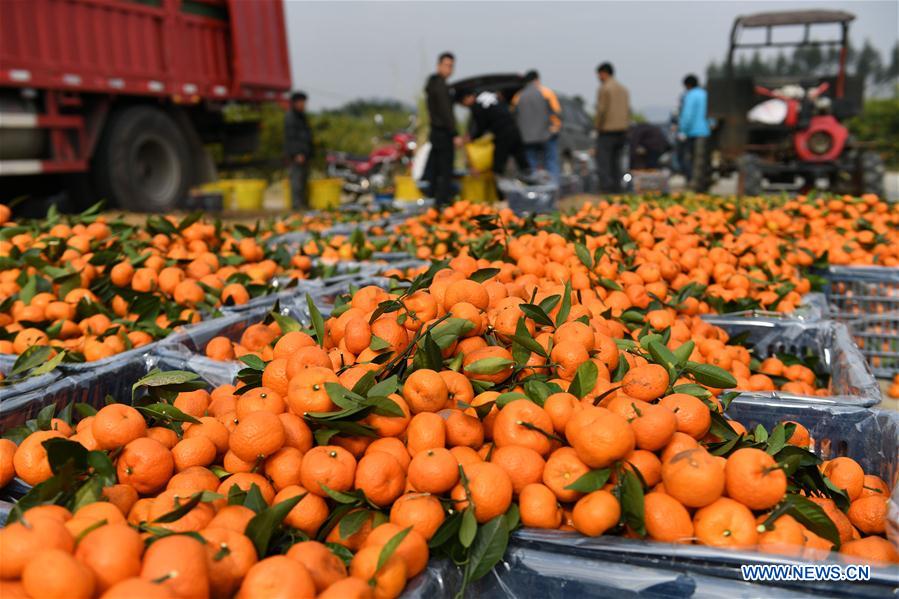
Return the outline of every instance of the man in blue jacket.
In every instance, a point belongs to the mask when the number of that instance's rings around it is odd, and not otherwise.
[[[683,170],[690,184],[696,184],[701,178],[700,169],[704,168],[707,157],[708,146],[707,142],[710,135],[710,130],[707,115],[707,91],[699,86],[698,78],[691,73],[684,78],[683,83],[686,90],[683,96],[678,126],[678,139],[684,144],[683,163]]]

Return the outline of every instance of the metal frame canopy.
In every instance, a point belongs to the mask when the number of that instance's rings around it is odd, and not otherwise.
[[[728,74],[733,74],[733,60],[736,49],[811,46],[841,46],[836,96],[842,98],[845,75],[845,62],[847,53],[849,24],[856,19],[854,14],[848,12],[835,10],[806,10],[802,11],[784,11],[760,13],[736,17],[732,28],[726,66]],[[772,39],[773,27],[805,26],[802,40],[777,42]],[[838,39],[811,40],[810,36],[812,25],[839,24],[841,31]],[[739,35],[742,29],[757,29],[766,28],[765,42],[739,43]]]

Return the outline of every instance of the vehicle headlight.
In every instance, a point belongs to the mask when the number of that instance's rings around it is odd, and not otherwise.
[[[826,154],[833,146],[834,141],[832,136],[828,133],[824,131],[819,131],[812,133],[808,140],[808,147],[811,152],[818,155]]]

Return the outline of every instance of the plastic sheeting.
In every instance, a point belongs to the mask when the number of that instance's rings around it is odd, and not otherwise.
[[[731,551],[697,545],[670,544],[611,536],[585,537],[576,533],[522,529],[514,534],[503,560],[488,576],[470,586],[469,597],[568,599],[575,597],[837,597],[894,597],[899,583],[899,568],[872,568],[870,581],[858,583],[834,582],[760,584],[742,581],[740,564],[840,564],[838,556],[824,562],[811,562],[749,551]],[[727,413],[750,429],[761,423],[768,429],[785,420],[794,420],[806,426],[815,442],[814,452],[826,459],[845,455],[857,460],[867,472],[879,475],[894,488],[890,509],[890,539],[899,544],[899,484],[899,413],[848,406],[813,405],[806,402],[757,397],[750,401],[741,396],[732,403]],[[459,569],[447,561],[433,560],[426,571],[411,581],[403,597],[407,599],[439,599],[453,597],[462,582]]]
[[[754,349],[756,356],[762,359],[781,352],[802,355],[809,351],[819,358],[819,367],[830,376],[829,390],[831,394],[827,397],[807,396],[778,391],[763,393],[767,397],[782,399],[792,398],[819,403],[871,406],[878,404],[882,399],[882,393],[870,367],[854,342],[845,325],[827,320],[818,321],[768,317],[750,319],[729,315],[703,316],[706,321],[721,327],[732,337],[742,334],[749,334],[744,344]]]

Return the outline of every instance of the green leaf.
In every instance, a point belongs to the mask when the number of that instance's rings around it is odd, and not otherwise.
[[[676,361],[676,366],[680,368],[684,366],[691,355],[695,347],[695,341],[689,340],[672,351]]]
[[[46,346],[35,345],[28,348],[18,356],[8,374],[8,378],[14,378],[18,375],[25,373],[40,366],[48,360],[53,348]]]
[[[136,409],[142,413],[154,419],[166,422],[187,422],[199,425],[200,421],[194,417],[185,413],[173,405],[164,403],[155,403],[144,406],[137,406]]]
[[[428,545],[431,549],[441,546],[448,541],[457,537],[461,525],[462,517],[462,512],[456,512],[445,519],[432,538],[429,540]]]
[[[519,304],[519,308],[525,315],[538,324],[552,327],[555,324],[541,307],[533,304]]]
[[[31,371],[30,376],[39,376],[51,372],[63,361],[67,354],[65,351],[58,351],[53,357]]]
[[[581,476],[575,481],[565,487],[565,489],[572,490],[584,493],[589,493],[601,489],[607,482],[611,474],[611,468],[608,468],[591,470]]]
[[[770,455],[776,455],[786,444],[786,439],[784,423],[778,423],[772,430],[768,440],[768,445],[765,451]]]
[[[765,443],[768,439],[769,436],[767,431],[760,423],[756,428],[753,435],[755,441],[761,443]]]
[[[390,348],[391,347],[390,343],[383,339],[375,335],[372,335],[370,345],[369,347],[374,351],[382,351]]]
[[[140,379],[132,385],[132,402],[136,396],[139,389],[143,387],[154,389],[165,389],[173,391],[187,391],[194,390],[205,387],[205,383],[201,382],[199,375],[193,372],[183,371],[169,371],[163,372],[158,369],[154,369],[149,373]]]
[[[644,493],[642,484],[637,474],[629,469],[621,469],[617,490],[622,510],[621,522],[627,525],[641,536],[646,536],[646,531],[644,521]]]
[[[372,397],[386,397],[394,393],[396,393],[399,387],[398,376],[393,375],[371,387],[367,392],[366,395]]]
[[[595,363],[591,360],[587,360],[580,365],[577,370],[574,378],[568,390],[567,391],[579,399],[582,398],[594,389],[596,385],[598,376],[598,369]]]
[[[153,520],[153,523],[170,523],[178,520],[187,514],[202,502],[210,502],[222,498],[222,495],[208,491],[201,491],[191,495],[189,499],[173,510]]]
[[[470,547],[473,542],[478,529],[476,518],[472,507],[467,507],[462,513],[462,518],[459,530],[459,540],[463,547],[467,548]]]
[[[446,350],[462,335],[470,331],[474,325],[471,321],[459,318],[448,318],[430,330],[429,334],[440,349],[441,350]]]
[[[320,312],[315,305],[311,295],[307,294],[306,296],[307,304],[318,344],[323,347],[325,336],[325,330],[324,321]]]
[[[88,466],[94,472],[94,476],[98,478],[104,486],[111,486],[117,482],[116,470],[112,460],[107,452],[96,450],[88,452],[87,459]]]
[[[514,361],[506,358],[494,357],[488,357],[476,361],[464,367],[466,373],[478,375],[491,375],[500,373],[514,365]]]
[[[339,503],[344,504],[357,504],[362,500],[362,496],[358,493],[347,493],[335,490],[323,483],[319,481],[319,486],[333,499]]]
[[[294,332],[302,331],[302,327],[296,319],[286,316],[275,310],[271,310],[270,315],[277,324],[283,334]]]
[[[684,393],[702,399],[711,397],[711,392],[701,385],[690,383],[677,385],[672,388],[673,393]]]
[[[622,291],[622,286],[613,280],[608,278],[602,277],[598,281],[601,286],[609,290]]]
[[[59,475],[67,464],[70,464],[76,473],[82,473],[87,471],[88,467],[88,450],[78,442],[62,438],[51,438],[42,442],[42,445],[46,451],[49,464],[53,473]]]
[[[498,408],[502,408],[509,403],[516,400],[521,399],[526,399],[530,401],[529,397],[519,392],[507,392],[503,393],[496,397],[495,403]]]
[[[673,383],[676,379],[676,371],[677,357],[659,340],[653,340],[648,343],[648,350],[653,359],[656,363],[665,367],[668,371],[669,380]]]
[[[371,512],[366,509],[361,509],[350,512],[341,519],[338,526],[340,539],[347,539],[360,530],[365,522],[371,518]]]
[[[268,505],[263,496],[259,487],[256,483],[251,483],[250,488],[248,489],[241,505],[250,509],[254,512],[258,514],[265,510],[268,506]]]
[[[561,326],[567,319],[570,313],[571,305],[571,284],[569,279],[565,284],[564,290],[562,296],[561,305],[556,318],[556,327]]]
[[[34,296],[37,294],[37,279],[35,275],[28,275],[25,283],[21,288],[19,292],[19,298],[25,305],[29,305]]]
[[[736,387],[736,379],[728,372],[718,366],[707,364],[703,364],[691,361],[687,361],[685,365],[685,370],[692,375],[695,380],[701,384],[718,389],[726,389]]]
[[[584,266],[586,266],[588,270],[592,270],[594,265],[593,258],[590,253],[586,246],[580,243],[575,243],[575,252],[578,258]]]
[[[544,358],[548,358],[549,357],[542,345],[533,338],[527,330],[526,326],[523,319],[520,319],[516,329],[516,333],[512,337],[512,341],[531,352],[535,353]]]
[[[837,527],[820,506],[803,496],[796,494],[788,494],[785,500],[789,504],[786,512],[817,535],[832,542],[838,551],[840,545],[840,537]]]
[[[528,380],[523,386],[525,393],[527,397],[542,407],[548,397],[554,393],[549,384],[539,380]]]
[[[376,573],[380,571],[392,556],[400,544],[412,529],[410,525],[392,537],[382,548],[379,555],[376,571]]]
[[[489,573],[502,558],[508,545],[510,533],[505,515],[499,515],[479,527],[473,543],[470,549],[469,560],[466,565],[464,578],[466,582],[476,581]]]
[[[247,525],[244,533],[253,543],[256,549],[257,556],[261,559],[267,555],[268,545],[275,530],[287,515],[303,498],[306,494],[300,494],[267,508],[252,518]]]
[[[482,283],[495,276],[500,273],[500,268],[484,268],[476,271],[468,278],[479,283]]]
[[[418,348],[413,359],[413,365],[414,369],[430,369],[438,372],[443,369],[443,358],[440,346],[434,340],[430,332],[425,334],[418,344]]]
[[[238,358],[238,359],[252,369],[260,371],[264,370],[266,363],[258,356],[251,354],[247,354]]]
[[[376,375],[374,371],[367,371],[353,387],[352,393],[363,397],[368,394],[370,389],[374,386],[377,380]],[[342,385],[340,387],[340,394],[345,396]],[[328,389],[329,396],[332,395],[330,387]],[[336,404],[342,407],[347,407],[340,404]],[[333,382],[332,385],[336,385]]]

